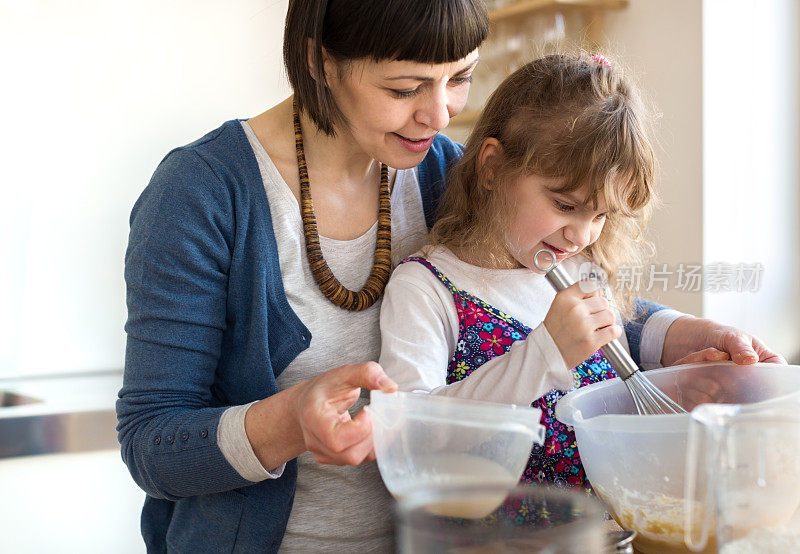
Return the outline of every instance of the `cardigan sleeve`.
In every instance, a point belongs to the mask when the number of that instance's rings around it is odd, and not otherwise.
[[[634,301],[636,317],[625,323],[624,329],[629,346],[631,356],[638,366],[648,369],[658,366],[661,356],[665,336],[670,324],[685,314],[670,309],[660,304],[637,297]],[[660,314],[656,318],[652,318],[656,314]]]
[[[132,210],[129,243],[125,259],[128,318],[125,327],[127,334],[124,381],[117,403],[118,433],[123,458],[137,484],[153,497],[174,500],[179,498],[228,490],[250,484],[226,460],[217,443],[217,429],[221,414],[226,408],[214,402],[212,392],[226,318],[227,278],[234,233],[233,203],[230,192],[200,155],[190,149],[179,149],[169,154],[162,162]]]

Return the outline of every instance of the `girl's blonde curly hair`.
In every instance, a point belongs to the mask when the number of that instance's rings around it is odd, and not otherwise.
[[[564,184],[556,191],[567,193],[588,187],[588,201],[596,205],[601,193],[608,208],[608,215],[599,239],[584,250],[584,254],[606,272],[618,306],[626,319],[633,316],[632,293],[620,294],[616,282],[620,265],[639,266],[652,254],[652,245],[643,238],[643,231],[656,197],[654,187],[656,165],[654,153],[647,131],[649,115],[636,89],[623,75],[621,68],[603,58],[582,53],[575,55],[552,54],[528,63],[506,78],[489,99],[466,143],[463,156],[449,173],[437,220],[431,232],[431,242],[461,253],[482,253],[501,252],[514,199],[507,193],[505,183],[531,174],[557,179]],[[490,168],[482,167],[478,160],[482,144],[489,136],[497,139],[502,147],[502,160]],[[492,174],[491,187],[485,187],[488,169]]]

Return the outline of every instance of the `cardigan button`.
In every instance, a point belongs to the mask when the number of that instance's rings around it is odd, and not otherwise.
[[[173,444],[174,442],[174,438],[172,435],[168,435],[165,440],[169,444]]]
[[[189,433],[185,431],[181,433],[181,439],[185,442],[189,440]]]
[[[200,431],[200,435],[202,438],[206,438],[208,436],[208,432],[207,429],[204,429]]]
[[[154,444],[159,445],[161,442],[161,438],[160,436],[156,436],[154,439]]]

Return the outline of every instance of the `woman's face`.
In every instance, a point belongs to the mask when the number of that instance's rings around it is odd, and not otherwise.
[[[473,70],[478,60],[478,51],[476,50],[462,59],[451,63],[427,64],[409,61],[374,61],[366,59],[352,61],[344,68],[329,59],[325,62],[328,84],[336,102],[349,124],[349,128],[337,129],[337,136],[350,140],[362,151],[371,157],[397,169],[416,167],[425,156],[435,135],[447,126],[451,118],[462,110],[466,102]]]

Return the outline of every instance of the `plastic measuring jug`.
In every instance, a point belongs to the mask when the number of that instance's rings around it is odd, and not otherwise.
[[[692,410],[689,428],[685,488],[685,543],[693,551],[713,551],[714,546],[722,554],[757,552],[761,553],[800,551],[800,436],[800,395],[795,394],[747,405],[704,404]]]

